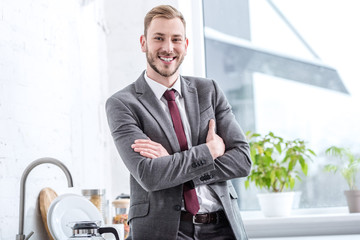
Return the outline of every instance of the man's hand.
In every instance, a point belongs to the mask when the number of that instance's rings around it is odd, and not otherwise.
[[[145,157],[150,158],[152,159],[169,155],[166,149],[160,144],[149,139],[137,139],[131,146],[135,152],[137,152],[141,155]]]
[[[215,123],[214,119],[211,119],[209,122],[209,127],[208,134],[206,140],[206,144],[208,147],[213,158],[214,159],[216,159],[218,157],[223,155],[225,151],[225,145],[222,138],[218,135],[215,132]]]

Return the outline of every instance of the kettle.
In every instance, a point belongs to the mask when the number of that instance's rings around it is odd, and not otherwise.
[[[100,222],[88,221],[79,221],[81,222],[76,222],[72,223],[69,225],[72,229],[73,231],[73,235],[67,240],[75,240],[73,239],[80,240],[105,240],[101,235],[101,234],[106,233],[111,233],[115,236],[116,240],[120,240],[119,237],[118,233],[116,229],[112,227],[99,227]]]

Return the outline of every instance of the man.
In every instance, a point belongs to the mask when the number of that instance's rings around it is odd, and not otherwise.
[[[109,125],[115,144],[122,159],[130,172],[131,201],[128,219],[130,226],[129,239],[159,240],[186,239],[247,239],[237,204],[237,195],[229,179],[248,176],[252,164],[249,155],[249,148],[244,135],[233,115],[230,107],[224,95],[214,81],[207,79],[179,76],[179,68],[187,52],[188,40],[185,34],[185,21],[181,13],[171,6],[161,5],[148,12],[144,21],[144,34],[140,38],[141,48],[147,59],[147,68],[135,82],[115,94],[108,99],[106,106]]]

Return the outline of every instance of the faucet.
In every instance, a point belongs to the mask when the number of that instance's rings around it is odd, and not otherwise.
[[[41,164],[48,163],[54,164],[55,165],[62,169],[66,176],[68,183],[68,187],[73,187],[73,182],[72,177],[69,171],[65,165],[61,162],[58,160],[53,158],[45,157],[46,158],[41,158],[34,161],[28,165],[26,169],[25,169],[21,178],[20,190],[20,194],[19,215],[19,234],[16,235],[16,240],[26,240],[30,238],[33,234],[35,232],[31,232],[28,236],[23,235],[24,225],[24,213],[25,193],[25,185],[27,177],[31,170],[37,166]]]

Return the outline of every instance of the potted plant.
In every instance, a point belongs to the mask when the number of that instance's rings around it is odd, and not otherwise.
[[[346,181],[349,187],[349,190],[344,191],[347,201],[350,214],[351,213],[360,212],[360,191],[356,185],[356,176],[359,172],[360,168],[360,157],[356,157],[349,149],[340,147],[333,146],[329,148],[324,152],[329,156],[333,156],[339,159],[339,164],[328,164],[324,167],[326,171],[336,173],[338,170]]]
[[[290,214],[294,197],[294,192],[285,191],[294,189],[296,180],[301,180],[301,172],[306,176],[308,171],[308,161],[312,160],[312,156],[317,156],[314,152],[306,146],[305,142],[299,139],[291,140],[285,140],[271,132],[264,136],[257,133],[246,132],[250,147],[250,153],[253,163],[253,167],[250,174],[245,181],[245,187],[249,189],[250,181],[254,183],[257,188],[267,190],[268,194],[258,194],[258,198],[261,209],[264,215],[268,217],[279,216],[286,216]],[[279,205],[277,205],[276,201],[279,201]]]

